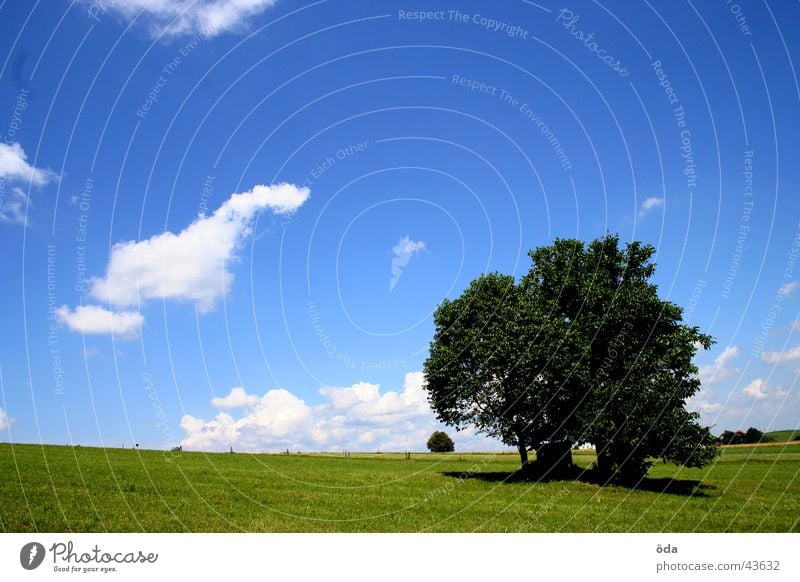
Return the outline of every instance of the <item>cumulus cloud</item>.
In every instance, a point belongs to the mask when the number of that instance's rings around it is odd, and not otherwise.
[[[16,224],[25,226],[27,224],[26,209],[29,204],[29,197],[21,188],[13,187],[10,195],[6,197],[0,196],[0,222]]]
[[[639,212],[639,218],[644,218],[651,212],[656,209],[664,207],[665,199],[662,197],[647,197],[641,204]]]
[[[237,387],[232,389],[228,395],[224,397],[216,397],[211,400],[211,405],[216,408],[224,409],[229,408],[240,408],[254,406],[259,401],[259,397],[254,395],[248,395],[244,389],[240,387]]]
[[[781,351],[761,352],[761,360],[769,364],[782,364],[795,362],[800,360],[800,345],[786,350]]]
[[[217,300],[225,295],[232,285],[234,276],[227,268],[244,238],[251,233],[251,224],[258,211],[268,210],[281,215],[291,214],[307,200],[310,190],[286,183],[270,186],[258,185],[248,192],[234,194],[210,216],[199,216],[194,222],[179,233],[165,232],[142,241],[121,242],[113,245],[106,275],[90,279],[89,293],[92,298],[119,308],[133,306],[150,299],[170,299],[194,301],[201,313],[212,310]]]
[[[737,368],[732,368],[728,365],[738,356],[740,352],[737,346],[728,346],[722,352],[714,361],[713,364],[703,365],[699,366],[699,377],[703,385],[711,385],[718,384],[727,380],[739,372]]]
[[[391,268],[390,291],[394,289],[404,270],[413,256],[426,248],[425,241],[415,241],[411,239],[409,235],[404,235],[392,249],[393,254]]]
[[[752,381],[743,389],[743,393],[747,396],[756,399],[763,399],[767,397],[767,394],[765,388],[765,383],[761,378],[757,378]]]
[[[227,412],[220,412],[211,421],[185,415],[180,423],[186,434],[182,442],[187,449],[226,450],[230,447],[241,451],[316,450],[388,450],[423,449],[432,431],[441,428],[428,405],[422,372],[412,372],[405,375],[403,389],[382,392],[379,384],[360,382],[347,387],[324,387],[319,391],[325,400],[313,408],[286,390],[271,390],[262,396],[249,395],[241,388],[234,389],[225,398],[211,400],[216,408],[243,408],[237,419]],[[499,444],[470,436],[466,446],[499,448]]]
[[[165,232],[145,240],[118,243],[113,246],[105,276],[89,278],[88,292],[90,297],[111,307],[92,305],[79,306],[74,311],[64,305],[56,310],[57,320],[74,331],[93,334],[112,333],[122,340],[137,336],[144,320],[139,312],[131,309],[151,299],[194,301],[200,312],[207,312],[230,290],[234,277],[227,267],[237,259],[236,253],[243,241],[251,232],[251,224],[260,210],[268,210],[279,215],[290,215],[308,199],[311,190],[284,183],[271,186],[258,185],[248,192],[232,194],[211,216],[200,215],[187,227],[178,233]]]
[[[311,409],[300,399],[283,389],[269,391],[260,397],[255,397],[242,415],[237,420],[226,412],[220,412],[213,420],[207,421],[185,414],[181,421],[181,426],[187,434],[181,444],[187,448],[203,450],[224,450],[232,446],[238,450],[252,451],[265,450],[278,450],[284,448],[297,448],[305,444],[301,436],[307,433],[311,425]],[[241,397],[248,397],[242,389]]]
[[[9,417],[5,410],[0,407],[0,430],[5,430],[9,428],[15,421],[15,419]]]
[[[154,34],[164,33],[168,35],[197,34],[211,37],[227,32],[237,32],[243,29],[248,19],[259,14],[277,2],[277,0],[116,0],[94,10],[94,14],[97,18],[102,10],[113,10],[127,19],[141,17],[149,24]]]
[[[783,283],[778,290],[778,294],[785,297],[789,297],[793,296],[797,289],[800,288],[800,281],[795,280],[787,283]]]
[[[361,382],[345,388],[322,388],[319,392],[330,401],[323,409],[336,414],[344,414],[349,425],[369,425],[393,423],[428,414],[429,410],[422,372],[406,374],[403,392],[391,391],[381,394],[379,385]]]
[[[15,142],[11,144],[0,142],[0,178],[10,181],[29,182],[36,186],[42,186],[55,179],[57,175],[48,169],[37,168],[27,163],[27,157],[21,145]]]
[[[73,310],[65,305],[55,309],[55,314],[58,322],[66,326],[73,331],[85,334],[111,334],[120,339],[130,339],[138,337],[143,321],[143,316],[135,311],[128,311],[114,312],[99,306],[91,305],[79,306]]]

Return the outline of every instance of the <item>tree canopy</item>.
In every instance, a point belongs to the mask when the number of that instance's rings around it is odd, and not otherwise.
[[[652,279],[654,248],[634,241],[621,248],[617,236],[606,236],[588,244],[567,238],[529,252],[533,266],[518,284],[513,277],[494,273],[479,277],[456,299],[443,301],[434,314],[435,332],[424,370],[431,405],[441,421],[458,429],[470,426],[519,450],[522,464],[527,464],[528,452],[554,442],[594,443],[598,454],[598,472],[621,479],[641,478],[647,471],[653,457],[689,466],[701,466],[715,457],[716,449],[710,431],[698,424],[698,415],[687,411],[684,404],[701,386],[692,360],[699,346],[709,348],[713,338],[682,322],[682,308],[659,297]]]
[[[453,452],[455,447],[453,441],[447,433],[440,431],[434,431],[429,438],[427,442],[427,448],[432,452],[442,453],[443,452]]]

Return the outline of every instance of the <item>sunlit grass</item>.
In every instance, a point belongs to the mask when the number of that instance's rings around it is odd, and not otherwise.
[[[275,455],[181,453],[173,455],[159,451],[0,444],[0,531],[129,531],[408,532],[431,531],[551,532],[566,531],[797,531],[800,502],[800,445],[725,449],[714,465],[701,469],[685,469],[657,463],[640,489],[592,484],[590,480],[533,482],[510,478],[519,464],[515,454],[413,454],[409,461],[401,454],[352,454],[350,458],[335,454]],[[594,460],[592,452],[580,451],[574,454],[575,464],[588,469]]]

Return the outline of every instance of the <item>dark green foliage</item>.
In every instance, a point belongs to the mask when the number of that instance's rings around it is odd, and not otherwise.
[[[763,442],[769,442],[772,440],[768,438],[770,437],[765,437],[764,433],[758,429],[754,427],[750,427],[745,433],[744,442],[748,444],[753,444]]]
[[[703,466],[717,455],[710,431],[697,424],[698,415],[684,410],[685,402],[701,387],[693,361],[697,345],[709,348],[713,339],[681,323],[682,308],[658,297],[656,286],[649,281],[656,267],[651,261],[655,248],[634,241],[620,248],[617,236],[606,236],[587,245],[577,240],[558,240],[551,246],[538,249],[530,253],[535,265],[522,283],[547,305],[552,315],[569,321],[572,340],[578,343],[585,358],[574,367],[582,369],[586,381],[580,388],[579,430],[571,435],[575,442],[586,441],[594,443],[598,451],[598,470],[608,476],[623,480],[636,480],[646,473],[652,457],[688,466]]]
[[[436,330],[424,368],[430,403],[439,420],[458,429],[470,426],[519,450],[523,466],[527,463],[527,452],[567,431],[565,420],[575,408],[574,392],[560,389],[565,380],[563,371],[578,354],[570,353],[570,345],[563,342],[570,328],[566,322],[549,317],[529,294],[509,276],[487,274],[473,281],[459,298],[443,301],[434,315]]]
[[[773,442],[775,439],[765,434],[755,427],[750,427],[746,432],[738,431],[734,432],[729,430],[724,431],[719,438],[721,444],[729,445],[750,444]]]
[[[425,369],[431,405],[441,421],[460,428],[468,425],[518,448],[524,465],[529,451],[547,442],[567,440],[573,443],[594,443],[598,452],[597,471],[607,479],[634,481],[643,478],[655,457],[689,467],[704,466],[718,454],[709,430],[697,424],[698,414],[685,410],[686,401],[701,387],[693,360],[698,345],[709,348],[713,339],[682,323],[682,308],[658,297],[656,286],[650,282],[655,266],[651,261],[655,248],[634,241],[620,248],[618,236],[605,236],[587,245],[578,240],[560,240],[531,252],[532,268],[518,285],[512,277],[495,274],[480,276],[458,299],[443,302],[434,315],[436,330]]]
[[[427,447],[429,451],[437,453],[454,452],[454,442],[445,432],[439,431],[434,431],[431,435],[427,442]]]
[[[743,435],[739,432],[735,432],[727,430],[720,435],[719,440],[721,444],[728,445],[732,445],[741,444]]]

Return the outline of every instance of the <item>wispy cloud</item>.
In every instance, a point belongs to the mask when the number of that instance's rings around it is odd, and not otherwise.
[[[241,32],[245,30],[249,19],[256,16],[275,4],[278,0],[117,0],[104,3],[103,10],[111,10],[130,20],[139,17],[147,23],[154,36],[161,34],[172,36],[191,34],[200,34],[211,37],[228,32]],[[87,0],[83,1],[88,4],[95,5]]]
[[[5,410],[0,407],[0,430],[5,430],[9,428],[15,421],[15,419],[9,417]]]
[[[703,413],[719,412],[722,408],[722,403],[712,401],[713,393],[709,388],[701,388],[698,392],[687,401],[687,409]]]
[[[56,179],[57,175],[49,169],[36,168],[27,162],[27,156],[19,143],[11,143],[11,144],[0,142],[0,177],[8,181],[14,181],[30,183],[36,186],[42,186]]]
[[[761,358],[765,363],[778,365],[779,364],[791,363],[800,360],[800,345],[786,350],[781,351],[761,352]]]
[[[800,286],[800,281],[795,280],[787,283],[783,283],[778,290],[778,294],[785,297],[792,297]]]
[[[699,366],[699,377],[703,385],[713,385],[718,384],[727,380],[740,371],[738,369],[730,367],[731,362],[739,355],[740,352],[737,346],[727,346],[714,361],[713,364],[703,365]]]
[[[27,220],[26,216],[27,208],[30,203],[29,198],[21,188],[13,187],[9,196],[5,197],[0,194],[0,222],[23,225],[27,225]]]
[[[639,218],[642,219],[644,218],[653,211],[664,206],[665,200],[663,197],[647,197],[641,204],[639,212]]]
[[[81,350],[82,355],[86,359],[90,359],[96,357],[100,355],[99,349],[93,346],[91,346]]]
[[[391,266],[390,291],[393,291],[408,264],[413,256],[426,248],[425,241],[415,241],[411,239],[409,235],[404,235],[392,249],[393,254]]]

